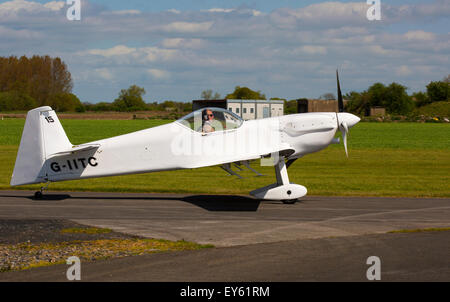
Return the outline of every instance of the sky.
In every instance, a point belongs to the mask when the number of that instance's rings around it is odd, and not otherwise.
[[[290,99],[303,98],[316,98],[327,92],[336,93],[335,69],[339,68],[342,92],[363,91],[376,82],[387,84],[397,82],[407,87],[409,92],[424,91],[428,82],[440,80],[450,73],[450,0],[421,1],[417,0],[380,0],[381,20],[367,20],[367,11],[373,5],[363,1],[336,1],[252,0],[185,0],[145,1],[93,0],[81,1],[81,21],[71,21],[65,16],[71,5],[64,1],[26,0],[0,1],[0,56],[45,55],[61,57],[71,72],[74,84],[73,92],[84,102],[114,101],[121,90],[135,84],[145,88],[146,92],[144,99],[148,102],[169,100],[188,101],[199,98],[203,90],[210,89],[224,96],[233,91],[235,86],[244,86],[263,92],[266,96]]]

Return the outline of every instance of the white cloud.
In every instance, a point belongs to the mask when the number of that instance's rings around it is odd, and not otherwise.
[[[43,4],[37,2],[22,0],[15,0],[6,2],[0,4],[0,13],[4,14],[9,13],[16,13],[20,12],[37,13],[48,11],[58,11],[62,9],[65,5],[65,1],[53,1]]]
[[[170,77],[170,73],[164,70],[158,69],[147,69],[147,71],[153,78],[158,79],[168,79]]]
[[[64,1],[52,1],[45,4],[44,3],[44,7],[48,8],[53,11],[58,11],[62,9],[66,4]]]
[[[107,57],[117,56],[130,54],[136,51],[136,48],[130,48],[126,46],[122,45],[117,45],[117,46],[107,49],[94,49],[86,51],[85,53],[94,55],[98,55],[102,56]]]
[[[212,13],[228,13],[236,11],[236,9],[232,8],[231,9],[219,8],[210,8],[212,9],[202,10],[204,11]]]
[[[182,11],[174,9],[157,12],[150,12],[133,9],[113,10],[83,1],[82,21],[77,23],[67,21],[63,1],[39,2],[16,0],[0,4],[0,55],[47,54],[60,57],[67,63],[75,81],[75,94],[96,96],[92,99],[107,99],[113,82],[118,87],[125,87],[132,81],[143,86],[149,85],[148,91],[161,98],[188,99],[197,96],[206,86],[225,93],[237,85],[247,85],[268,95],[284,97],[316,97],[331,89],[335,81],[333,73],[336,66],[342,67],[343,82],[350,83],[342,88],[360,90],[377,81],[405,80],[404,86],[420,89],[410,84],[412,76],[425,83],[432,79],[439,79],[448,73],[450,44],[450,36],[445,29],[435,27],[433,22],[449,16],[449,0],[410,5],[392,5],[382,1],[382,22],[376,23],[366,20],[367,3],[363,2],[320,2],[297,9],[279,8],[267,14],[252,8],[214,8],[203,11]],[[94,82],[106,88],[101,90],[92,88]]]
[[[107,15],[137,15],[141,14],[141,11],[137,10],[119,10],[117,11],[108,11],[102,12],[102,14]]]
[[[303,53],[307,54],[318,55],[323,55],[327,53],[327,51],[326,47],[322,46],[307,45],[300,47],[298,50]]]
[[[407,66],[406,65],[402,65],[398,67],[395,70],[396,75],[401,76],[408,76],[412,74],[412,70]]]
[[[201,23],[195,22],[175,22],[162,26],[162,29],[167,32],[188,33],[204,32],[209,30],[213,24],[213,22],[199,22]]]
[[[0,25],[0,36],[4,39],[11,39],[15,40],[24,39],[29,39],[42,38],[43,36],[41,33],[33,30],[25,29],[18,29],[18,30],[10,28],[3,26]]]
[[[215,13],[219,13],[226,14],[231,13],[246,14],[248,15],[249,14],[256,17],[257,16],[265,15],[260,11],[255,9],[239,8],[212,8],[210,9],[205,10],[201,10],[202,12]]]
[[[198,49],[204,47],[205,47],[206,43],[201,39],[194,39],[174,38],[170,38],[168,39],[164,39],[161,44],[165,48],[183,48]]]
[[[408,32],[404,34],[404,36],[407,40],[424,41],[430,41],[434,40],[436,36],[435,34],[430,32],[426,32],[422,30],[418,30],[414,31],[408,31]]]
[[[350,2],[346,3],[336,2],[324,2],[310,5],[302,8],[296,9],[282,8],[274,11],[269,15],[273,23],[283,28],[293,28],[301,26],[315,26],[324,27],[337,24],[341,24],[341,26],[356,24],[368,23],[366,16],[368,5],[364,2]]]
[[[174,9],[169,9],[166,11],[174,14],[181,14],[181,11]]]
[[[114,77],[113,73],[107,68],[98,68],[93,71],[98,74],[98,76],[104,79],[108,80],[112,80]]]

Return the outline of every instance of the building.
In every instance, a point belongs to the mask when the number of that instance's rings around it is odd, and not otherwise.
[[[308,99],[302,98],[304,99],[298,99],[297,102],[297,113],[318,112],[338,112],[338,101],[336,100],[326,100]],[[347,100],[344,100],[344,106],[347,102]]]
[[[220,100],[193,100],[193,111],[203,108],[208,107],[217,107],[226,109],[236,114],[241,117],[245,120],[258,119],[264,118],[284,115],[284,101],[280,100],[249,100],[227,99]]]
[[[386,115],[386,111],[384,107],[371,107],[370,110],[370,116],[384,116]]]

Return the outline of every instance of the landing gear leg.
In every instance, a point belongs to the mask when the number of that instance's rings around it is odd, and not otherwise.
[[[43,191],[47,189],[50,183],[50,181],[47,181],[46,185],[40,188],[40,191],[35,192],[34,197],[36,199],[42,199],[43,197]]]
[[[261,199],[272,200],[279,200],[286,204],[291,204],[296,202],[300,198],[307,194],[307,189],[303,186],[296,184],[290,183],[287,171],[287,166],[284,157],[280,155],[279,161],[275,165],[275,173],[277,182],[268,186],[250,192],[251,195]]]

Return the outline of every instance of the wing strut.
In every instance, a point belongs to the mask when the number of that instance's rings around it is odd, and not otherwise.
[[[220,166],[220,168],[221,168],[227,172],[231,175],[237,176],[238,178],[242,179],[243,177],[238,174],[231,169],[231,164],[229,163],[227,163]]]
[[[256,176],[263,176],[263,174],[262,174],[250,167],[249,162],[250,161],[242,161],[241,163],[248,169],[256,174],[258,175]]]

